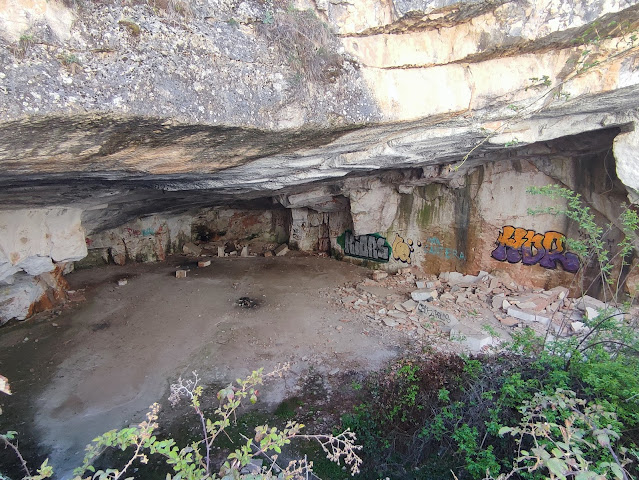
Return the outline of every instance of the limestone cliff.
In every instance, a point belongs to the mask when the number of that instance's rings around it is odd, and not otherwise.
[[[445,259],[414,258],[431,270],[451,268],[467,271],[490,267],[497,229],[510,223],[526,223],[524,199],[513,211],[504,190],[508,184],[522,193],[526,185],[559,182],[584,193],[603,220],[615,221],[624,188],[634,201],[638,193],[637,158],[639,103],[639,5],[634,1],[554,0],[492,1],[366,0],[355,2],[299,0],[294,4],[272,0],[87,1],[0,0],[0,210],[1,226],[7,234],[0,238],[0,267],[5,283],[29,274],[32,265],[60,266],[86,254],[86,242],[72,240],[69,256],[53,256],[51,245],[36,240],[51,231],[16,237],[21,215],[51,216],[49,209],[77,213],[59,231],[81,229],[105,249],[104,240],[130,221],[171,226],[178,237],[188,235],[190,219],[203,207],[290,209],[290,241],[302,249],[316,249],[323,230],[335,250],[344,249],[337,239],[349,228],[356,234],[380,234],[392,243],[395,237],[452,244]],[[548,231],[565,227],[548,219],[531,222],[530,229]],[[561,283],[563,278],[538,269],[538,283]],[[177,237],[168,234],[155,243],[163,250],[174,248]],[[16,298],[8,289],[2,298]]]

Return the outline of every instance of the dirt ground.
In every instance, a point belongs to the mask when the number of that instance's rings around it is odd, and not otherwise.
[[[310,370],[328,377],[349,371],[363,372],[379,368],[387,361],[416,346],[403,332],[373,324],[365,315],[344,310],[335,297],[336,288],[363,280],[371,271],[331,259],[291,254],[286,257],[212,258],[211,266],[198,269],[194,259],[176,255],[162,263],[104,267],[74,272],[67,276],[75,301],[55,312],[40,314],[24,322],[0,328],[0,372],[9,378],[14,395],[0,397],[0,431],[15,430],[21,432],[21,448],[44,459],[47,454],[62,479],[81,462],[84,446],[102,432],[140,422],[151,404],[167,396],[170,382],[197,369],[204,384],[225,384],[262,366],[267,371],[282,362],[292,362],[288,378],[270,383],[263,389],[260,401],[274,406],[304,386],[297,381]],[[191,267],[186,279],[177,279],[174,272],[179,265]],[[247,309],[237,304],[242,297],[249,297],[256,304]],[[129,281],[124,286],[117,285],[122,277]]]

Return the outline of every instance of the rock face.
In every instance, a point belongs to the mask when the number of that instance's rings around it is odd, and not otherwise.
[[[334,253],[392,270],[418,264],[430,273],[452,270],[470,274],[499,268],[544,288],[571,282],[579,266],[564,240],[578,234],[578,227],[552,215],[529,215],[528,209],[556,206],[550,199],[526,195],[526,187],[560,183],[582,194],[601,222],[619,226],[620,201],[638,199],[636,124],[639,117],[639,70],[635,35],[639,27],[639,6],[632,1],[498,1],[367,0],[353,3],[300,0],[291,9],[256,0],[180,0],[155,9],[143,2],[87,2],[69,7],[54,0],[19,0],[0,4],[0,230],[0,281],[25,284],[65,263],[85,257],[87,238],[91,260],[157,260],[189,241],[212,241],[201,233],[222,232],[225,242],[255,237],[275,244],[287,241],[294,248]],[[612,229],[608,241],[615,246],[621,232]]]
[[[13,274],[22,271],[32,276],[53,271],[56,265],[79,260],[85,256],[87,252],[85,241],[84,231],[81,225],[81,210],[69,208],[50,208],[52,209],[6,211],[0,212],[0,282],[11,284]]]

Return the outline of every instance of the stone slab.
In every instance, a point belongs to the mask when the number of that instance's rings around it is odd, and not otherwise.
[[[426,301],[431,300],[437,298],[438,294],[436,290],[426,289],[419,289],[411,292],[411,297],[415,302]]]
[[[417,309],[418,312],[441,325],[443,328],[449,328],[459,323],[459,320],[452,313],[437,307],[429,303],[424,302],[420,302]]]
[[[280,244],[274,251],[275,255],[278,256],[283,256],[287,254],[289,250],[288,245],[284,244]]]
[[[537,314],[536,312],[525,311],[514,307],[509,307],[507,311],[508,315],[515,318],[522,320],[526,322],[537,322],[546,325],[550,324],[550,318],[546,316]]]

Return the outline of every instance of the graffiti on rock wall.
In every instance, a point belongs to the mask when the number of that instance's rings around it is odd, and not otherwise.
[[[555,269],[559,263],[564,270],[573,273],[578,271],[580,265],[578,255],[566,251],[566,238],[564,234],[550,230],[544,234],[537,233],[533,230],[504,226],[500,232],[497,241],[497,246],[490,255],[498,261],[507,261],[511,263],[522,263],[526,265],[533,265],[537,264],[548,269]]]
[[[424,243],[424,253],[439,256],[448,259],[455,258],[461,260],[466,260],[465,256],[463,252],[459,252],[455,249],[448,248],[444,246],[439,238],[435,237],[431,237]]]
[[[338,239],[338,244],[343,248],[345,255],[370,260],[381,262],[388,262],[390,258],[391,248],[386,239],[378,234],[368,234],[355,236],[350,230],[346,230]]]
[[[412,238],[405,241],[399,234],[396,234],[396,238],[392,245],[393,258],[402,262],[410,264],[411,262],[411,255],[414,250]]]

